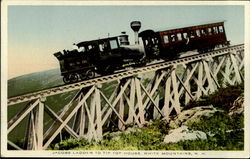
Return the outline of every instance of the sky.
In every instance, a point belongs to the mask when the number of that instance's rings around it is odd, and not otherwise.
[[[171,28],[187,26],[191,26],[197,24],[204,24],[212,22],[225,21],[225,28],[228,40],[233,44],[240,44],[244,43],[244,6],[238,5],[178,5],[180,6],[173,5],[169,6],[165,5],[154,5],[142,6],[138,5],[120,6],[113,6],[109,5],[105,6],[74,6],[45,5],[41,6],[35,5],[12,5],[8,7],[8,25],[7,23],[8,35],[8,79],[25,74],[52,69],[59,68],[59,62],[52,54],[64,49],[69,50],[73,49],[73,43],[101,38],[105,38],[109,36],[118,36],[123,30],[129,35],[130,43],[134,44],[134,34],[130,27],[130,22],[136,20],[141,21],[142,26],[140,31],[148,29],[157,30],[161,30],[165,28]]]

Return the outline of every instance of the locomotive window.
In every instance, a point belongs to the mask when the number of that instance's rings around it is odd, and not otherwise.
[[[99,44],[99,50],[102,51],[104,50],[104,44]]]
[[[201,37],[200,30],[196,30],[196,35],[199,37]]]
[[[92,45],[89,45],[88,48],[89,50],[93,48]]]
[[[158,39],[157,38],[153,38],[153,44],[158,44]]]
[[[213,30],[214,34],[218,34],[218,31],[217,27],[213,27]]]
[[[220,33],[225,32],[223,30],[223,26],[219,26],[219,31]]]
[[[177,33],[177,37],[180,42],[182,39],[181,33]]]
[[[78,50],[78,52],[85,52],[85,48],[83,47],[79,47]]]
[[[75,66],[75,63],[71,62],[70,64],[69,62],[69,66]]]
[[[164,35],[163,38],[164,43],[169,43],[169,40],[168,35]]]
[[[111,40],[109,41],[110,43],[111,50],[112,49],[118,48],[118,45],[116,40]]]
[[[151,40],[154,45],[155,43],[155,41],[153,37]]]

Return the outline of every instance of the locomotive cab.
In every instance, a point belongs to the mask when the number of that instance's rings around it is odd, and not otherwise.
[[[144,54],[139,51],[139,49],[134,49],[128,46],[131,46],[129,45],[124,46],[124,45],[120,46],[118,36],[114,37],[112,37],[101,39],[91,41],[87,41],[83,42],[77,44],[78,48],[82,48],[81,47],[85,48],[90,63],[92,63],[96,66],[97,70],[96,72],[100,74],[108,74],[112,73],[117,69],[118,69],[122,68],[124,64],[128,64],[129,62],[134,61],[137,59],[141,59]]]

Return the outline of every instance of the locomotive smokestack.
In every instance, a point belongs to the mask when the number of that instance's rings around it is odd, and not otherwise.
[[[131,27],[135,34],[135,44],[138,45],[139,43],[138,31],[140,30],[141,26],[141,22],[139,21],[132,21],[131,23]]]

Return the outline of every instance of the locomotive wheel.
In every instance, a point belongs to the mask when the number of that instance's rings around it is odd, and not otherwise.
[[[95,76],[95,72],[92,70],[88,70],[86,73],[86,78],[89,79],[96,77]]]
[[[70,80],[68,75],[66,76],[64,76],[63,79],[64,83],[68,84],[69,82],[70,84]]]
[[[80,75],[80,79],[83,80],[87,79],[87,77],[85,73],[81,73]]]
[[[78,81],[78,76],[75,72],[74,74],[70,74],[69,77],[70,82],[73,83]]]
[[[105,68],[105,72],[108,74],[110,74],[114,73],[115,69],[114,71],[114,66],[109,65]]]

